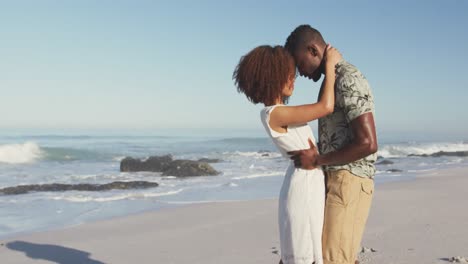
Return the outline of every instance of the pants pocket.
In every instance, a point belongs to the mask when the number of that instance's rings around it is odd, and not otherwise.
[[[373,195],[374,189],[374,184],[372,180],[368,180],[361,182],[361,188],[362,192],[363,192],[368,195]]]
[[[361,242],[363,235],[366,223],[368,218],[373,196],[374,190],[374,184],[373,180],[366,179],[361,181],[361,190],[359,196],[360,196],[356,211],[354,227],[354,238],[353,247],[356,253],[361,246]]]
[[[346,171],[337,171],[329,174],[327,177],[329,177],[327,183],[327,203],[331,203],[339,205],[346,206],[349,202],[349,198],[351,190],[350,189],[351,180],[350,175],[347,174]]]

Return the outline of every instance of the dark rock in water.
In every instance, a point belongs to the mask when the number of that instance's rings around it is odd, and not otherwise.
[[[167,155],[163,156],[152,156],[147,159],[143,161],[129,157],[127,157],[121,161],[120,166],[120,171],[123,172],[149,171],[156,172],[161,172],[167,169],[173,160],[171,155]]]
[[[425,154],[409,154],[408,157],[428,157],[431,155]]]
[[[385,160],[381,161],[375,164],[378,165],[389,165],[394,164],[394,162],[389,160]]]
[[[463,151],[449,152],[442,151],[435,153],[431,154],[431,156],[435,157],[446,156],[463,157],[468,157],[468,151]]]
[[[218,163],[223,161],[220,159],[212,159],[206,158],[202,158],[197,161],[201,162],[212,163]]]
[[[60,184],[56,183],[52,184],[42,184],[26,185],[22,185],[0,189],[0,194],[7,195],[24,194],[30,192],[48,192],[71,191],[103,191],[117,189],[141,189],[157,187],[159,183],[153,182],[141,181],[137,181],[125,182],[118,181],[105,184]]]
[[[271,156],[269,154],[269,153],[265,153],[260,156],[265,157]]]
[[[162,176],[177,176],[181,177],[192,176],[209,176],[221,174],[212,168],[208,163],[188,160],[176,160],[171,163],[167,169],[163,171]]]
[[[190,160],[172,160],[172,155],[167,155],[165,156],[153,156],[144,161],[139,160],[128,157],[121,161],[120,167],[121,171],[130,172],[144,171],[161,172],[163,176],[204,176],[217,175],[220,173],[213,169],[207,162],[203,162]]]
[[[142,166],[142,162],[138,159],[135,159],[130,157],[126,157],[120,161],[120,171],[123,172],[127,172],[132,171],[135,169],[133,168],[138,168]]]
[[[441,151],[429,155],[427,154],[421,154],[423,155],[415,154],[411,154],[407,156],[431,157],[439,157],[444,156],[461,157],[468,157],[468,151],[461,151],[449,152]]]
[[[398,169],[389,169],[385,171],[389,172],[404,172],[402,170]]]
[[[150,157],[142,163],[146,163],[148,167],[149,168],[153,169],[155,171],[162,171],[168,168],[171,163],[173,160],[172,156],[170,155],[167,155],[163,156],[152,156]]]

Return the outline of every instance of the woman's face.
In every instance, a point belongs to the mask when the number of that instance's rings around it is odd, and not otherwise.
[[[284,87],[282,93],[282,97],[290,97],[293,93],[294,87],[294,83],[296,78],[294,74],[288,81]]]

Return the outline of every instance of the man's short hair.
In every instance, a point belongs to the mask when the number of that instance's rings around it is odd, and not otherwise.
[[[296,27],[290,34],[287,39],[285,44],[285,48],[293,55],[297,49],[306,44],[311,42],[311,41],[317,44],[324,45],[326,44],[320,32],[314,28],[309,25],[306,24]]]

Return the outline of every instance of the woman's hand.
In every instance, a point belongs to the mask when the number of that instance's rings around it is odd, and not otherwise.
[[[335,73],[335,67],[338,62],[342,59],[342,56],[340,52],[335,48],[328,44],[326,48],[325,55],[325,75],[332,73]]]

